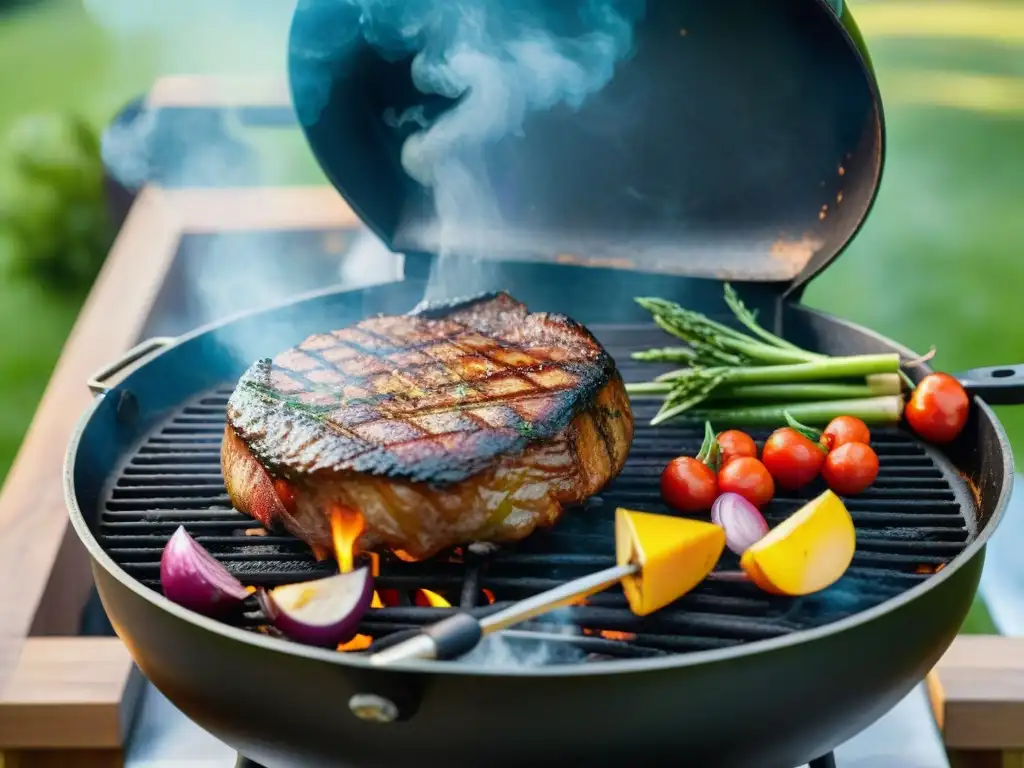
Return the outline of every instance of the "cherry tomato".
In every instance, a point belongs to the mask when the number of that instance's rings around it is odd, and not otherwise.
[[[761,508],[770,501],[774,494],[775,486],[772,476],[762,462],[755,458],[748,456],[739,456],[723,466],[718,475],[718,487],[720,493],[732,492],[740,495],[756,507]]]
[[[811,482],[818,474],[825,458],[825,449],[793,428],[785,427],[774,431],[766,442],[762,452],[762,461],[779,487],[789,490],[795,490]]]
[[[705,464],[695,458],[683,456],[673,459],[666,467],[661,477],[661,495],[668,505],[680,511],[693,512],[709,510],[718,494],[717,480],[715,472]]]
[[[842,495],[854,495],[860,493],[873,483],[879,473],[879,461],[877,455],[870,446],[859,442],[846,443],[831,451],[825,459],[822,469],[822,475],[831,490]]]
[[[830,451],[848,443],[854,442],[866,444],[870,444],[870,432],[866,424],[858,418],[851,416],[839,416],[831,421],[822,433],[822,444]]]
[[[740,457],[748,457],[757,458],[757,446],[753,439],[745,433],[739,430],[727,430],[718,434],[717,439],[721,453],[721,462],[723,466],[729,463],[732,459]]]
[[[939,444],[951,442],[963,428],[967,420],[969,408],[969,399],[967,393],[956,379],[944,373],[933,373],[925,377],[914,390],[905,409],[905,418],[912,429],[921,437],[930,442]]]

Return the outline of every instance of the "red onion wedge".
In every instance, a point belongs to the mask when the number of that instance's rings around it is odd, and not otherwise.
[[[280,586],[263,593],[260,598],[267,616],[277,629],[293,640],[309,645],[332,648],[351,639],[356,633],[360,620],[370,606],[373,594],[373,579],[367,567],[317,580]]]
[[[249,594],[248,590],[218,561],[189,534],[183,526],[179,526],[164,548],[161,559],[160,576],[163,593],[167,598],[184,607],[207,616],[219,615],[241,603]]]
[[[711,519],[714,524],[720,526],[726,534],[726,546],[737,555],[742,555],[748,548],[766,535],[769,529],[764,517],[757,508],[742,496],[736,493],[727,492],[718,496],[711,508]]]

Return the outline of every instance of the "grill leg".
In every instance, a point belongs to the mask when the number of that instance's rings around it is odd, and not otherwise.
[[[834,753],[831,752],[810,762],[808,768],[836,768],[836,763]]]

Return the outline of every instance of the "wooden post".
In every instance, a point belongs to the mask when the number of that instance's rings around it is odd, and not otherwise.
[[[950,754],[952,768],[1024,768],[1024,638],[993,636],[962,636],[957,638],[928,678],[928,690],[936,720]]]

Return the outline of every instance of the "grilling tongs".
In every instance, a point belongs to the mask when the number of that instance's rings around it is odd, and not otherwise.
[[[620,509],[616,513],[615,529],[617,565],[520,601],[504,609],[479,619],[465,612],[458,613],[428,627],[422,632],[407,640],[373,654],[369,658],[372,664],[380,666],[413,659],[453,660],[469,652],[486,636],[556,609],[576,603],[581,599],[621,583],[632,612],[641,616],[653,613],[689,592],[710,573],[721,556],[725,543],[725,535],[721,528],[706,522]]]

